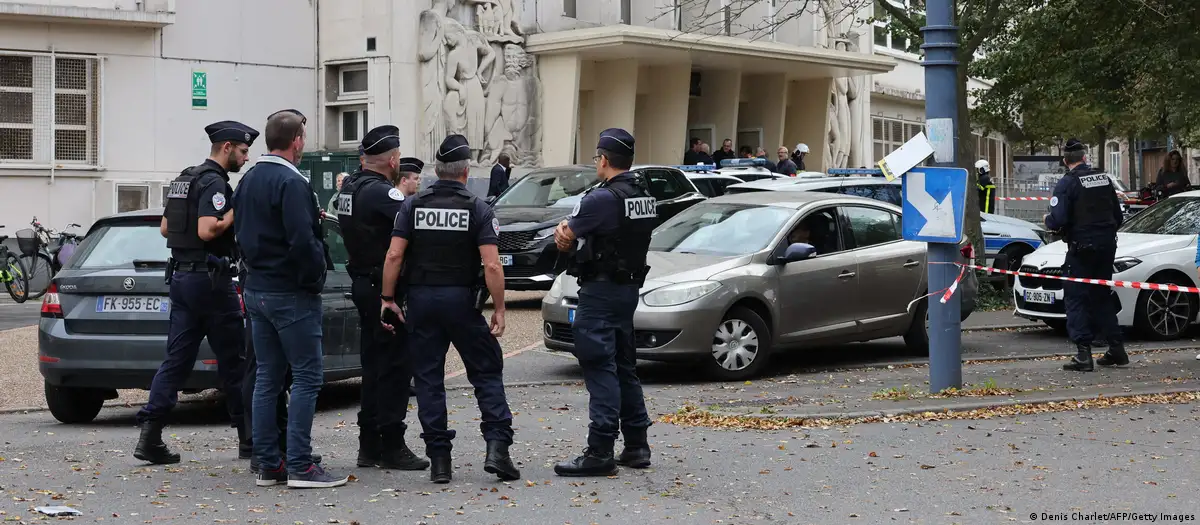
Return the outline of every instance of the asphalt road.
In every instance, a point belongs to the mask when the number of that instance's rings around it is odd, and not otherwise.
[[[0,331],[18,328],[37,324],[39,319],[41,304],[41,300],[27,301],[21,304],[14,303],[7,297],[0,301]],[[0,294],[8,293],[0,290]]]

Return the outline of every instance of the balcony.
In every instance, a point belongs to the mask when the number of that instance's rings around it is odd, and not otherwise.
[[[0,0],[0,19],[12,20],[116,25],[134,27],[160,28],[175,23],[175,0]]]

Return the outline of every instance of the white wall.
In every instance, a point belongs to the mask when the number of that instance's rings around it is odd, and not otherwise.
[[[15,19],[0,21],[0,49],[97,55],[103,58],[100,129],[103,165],[100,170],[55,170],[52,183],[50,170],[12,169],[0,166],[0,194],[7,198],[0,208],[0,223],[8,226],[6,233],[35,216],[54,229],[74,221],[85,225],[115,210],[114,185],[119,181],[151,183],[150,206],[160,206],[161,184],[207,156],[209,143],[202,128],[218,120],[238,120],[262,132],[268,115],[278,109],[295,108],[310,116],[316,113],[314,23],[312,3],[289,0],[206,0],[202,2],[178,2],[176,23],[159,30],[124,26],[52,23]],[[190,85],[192,69],[206,70],[208,83],[208,109],[191,110]],[[262,136],[250,151],[254,158],[265,151]]]

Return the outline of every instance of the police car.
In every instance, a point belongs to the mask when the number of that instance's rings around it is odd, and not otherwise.
[[[902,202],[901,180],[889,181],[882,177],[846,176],[839,175],[810,178],[790,178],[758,181],[728,186],[727,190],[729,194],[759,191],[813,191],[860,196],[890,203],[899,206]],[[986,261],[989,266],[1010,269],[1019,267],[1023,258],[1047,242],[1048,234],[1044,229],[1032,223],[1018,219],[981,212],[981,227],[984,237]],[[850,173],[858,170],[831,170],[832,173]]]
[[[762,180],[772,180],[792,178],[791,176],[770,172],[765,168],[766,160],[759,158],[752,159],[727,159],[722,162],[722,168],[708,165],[684,166],[672,166],[686,173],[688,178],[694,183],[701,193],[710,198],[726,194],[727,187],[731,185]],[[827,175],[816,172],[800,172],[795,177],[805,179],[825,177]]]
[[[1197,233],[1200,229],[1200,191],[1188,191],[1167,198],[1126,220],[1118,231],[1118,240],[1113,280],[1198,286],[1196,275]],[[1112,288],[1110,296],[1116,306],[1118,325],[1135,329],[1144,337],[1155,340],[1171,340],[1180,338],[1197,319],[1198,294],[1123,288]],[[1058,330],[1065,330],[1064,281],[1039,277],[1018,277],[1013,289],[1016,316],[1041,321]],[[1023,272],[1062,277],[1067,246],[1065,242],[1059,241],[1041,247],[1026,257],[1019,270]]]

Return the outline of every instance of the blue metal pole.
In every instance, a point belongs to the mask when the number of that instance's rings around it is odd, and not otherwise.
[[[926,121],[932,127],[949,128],[953,143],[950,158],[934,158],[934,165],[941,167],[957,167],[957,142],[963,137],[958,137],[958,111],[957,70],[958,28],[954,24],[954,0],[927,0],[926,5],[927,25],[922,28],[926,95]],[[962,388],[960,293],[956,293],[943,305],[940,294],[929,298],[930,392],[936,393],[948,388]],[[949,243],[928,243],[928,278],[930,292],[949,288],[960,269],[950,263],[958,260],[958,245]]]

